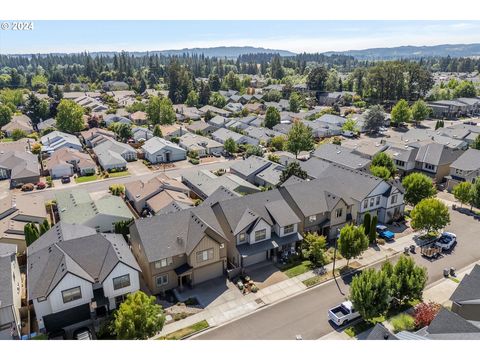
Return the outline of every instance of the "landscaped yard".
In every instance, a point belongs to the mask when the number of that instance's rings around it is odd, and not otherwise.
[[[109,178],[112,178],[126,176],[130,175],[130,172],[127,170],[118,172],[110,173],[109,174]]]
[[[373,324],[362,320],[357,323],[346,328],[344,332],[349,336],[351,337],[355,337],[359,335],[361,333],[373,327]]]
[[[83,183],[91,181],[98,180],[99,179],[98,175],[88,175],[90,176],[86,176],[76,177],[75,180],[76,183]]]
[[[305,286],[310,287],[321,283],[333,278],[333,273],[332,271],[328,271],[328,272],[322,275],[317,275],[302,281]],[[339,269],[335,269],[335,273],[338,277],[340,273]]]
[[[176,331],[165,336],[163,336],[156,339],[158,340],[179,340],[185,337],[193,334],[197,332],[208,328],[209,326],[208,322],[206,320],[202,320],[202,321],[196,323],[188,327],[183,328]]]
[[[286,275],[290,278],[297,276],[311,270],[312,266],[311,262],[308,260],[304,260],[304,261],[283,265],[285,266],[280,266],[281,269],[284,273]]]

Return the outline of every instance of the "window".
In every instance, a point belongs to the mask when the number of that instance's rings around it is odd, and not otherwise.
[[[80,287],[76,287],[74,288],[73,288],[62,291],[63,302],[66,303],[77,300],[82,298],[81,290]]]
[[[166,267],[172,264],[172,258],[166,258],[155,262],[155,268],[157,269],[161,268]]]
[[[245,233],[241,233],[238,235],[238,239],[239,243],[242,243],[246,241],[246,235]]]
[[[396,203],[397,199],[397,195],[393,195],[391,199],[391,204],[392,204]]]
[[[225,246],[224,242],[223,244],[222,242],[219,247],[221,249],[223,249]]]
[[[199,263],[213,259],[214,255],[214,253],[213,248],[211,248],[206,250],[197,252],[196,255],[197,263]]]
[[[266,238],[266,229],[262,229],[255,232],[255,242],[263,240]]]
[[[368,207],[368,200],[367,198],[364,202],[364,206],[363,204],[364,208],[366,208]]]
[[[343,213],[343,209],[341,208],[337,209],[336,210],[336,216],[337,218],[341,217]]]
[[[168,274],[164,274],[156,277],[156,283],[157,287],[161,287],[167,285],[168,283]]]
[[[294,225],[292,224],[293,225],[288,225],[284,227],[284,234],[289,234],[293,232],[294,230]]]
[[[37,297],[37,302],[42,302],[46,300],[46,297],[39,297],[38,299]]]
[[[376,199],[376,205],[377,207],[380,203],[380,197],[379,195]]]
[[[397,165],[401,167],[404,167],[405,166],[405,162],[403,161],[397,160],[395,161],[396,165]]]
[[[114,278],[113,279],[113,284],[114,290],[116,290],[130,286],[130,278],[129,274],[128,274]]]
[[[425,169],[432,170],[432,172],[435,168],[435,166],[431,164],[425,163],[424,165]]]
[[[373,207],[374,205],[374,203],[375,199],[373,198],[371,198],[370,201],[370,207]]]
[[[313,216],[309,216],[308,220],[310,221],[308,222],[312,222],[316,221],[317,217],[316,219],[316,215],[311,215]]]
[[[115,302],[115,307],[118,308],[121,304],[126,299],[128,294],[124,294],[122,295],[117,296],[114,298]]]

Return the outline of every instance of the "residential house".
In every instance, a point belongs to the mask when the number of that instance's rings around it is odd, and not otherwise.
[[[221,128],[226,127],[226,125],[230,120],[223,116],[217,115],[215,116],[209,120],[208,119],[208,124],[217,128]]]
[[[129,115],[130,120],[136,125],[143,125],[147,124],[147,115],[145,112],[141,111],[137,111]]]
[[[21,335],[21,319],[20,315],[21,301],[21,276],[16,254],[17,254],[17,249],[16,245],[10,244],[0,244],[0,331],[0,340],[6,340],[19,339]]]
[[[0,152],[0,180],[10,179],[10,187],[13,188],[28,183],[37,183],[40,179],[40,173],[38,160],[38,156],[24,151],[11,151],[3,152]]]
[[[283,166],[257,156],[253,155],[244,160],[233,164],[230,168],[230,172],[251,183],[252,184],[260,186],[275,186],[280,182],[279,178],[283,168]],[[267,168],[271,171],[266,172]]]
[[[230,112],[231,113],[237,113],[243,110],[243,106],[240,102],[236,103],[230,102],[223,108],[226,110]]]
[[[102,89],[106,91],[112,91],[117,90],[115,91],[127,90],[129,89],[129,85],[125,82],[121,81],[116,81],[110,80],[112,81],[104,81],[102,84]]]
[[[371,164],[371,160],[362,156],[353,153],[353,150],[339,145],[329,144],[323,144],[314,151],[312,155],[313,156],[326,161],[348,167],[352,169],[357,170],[367,171]]]
[[[266,145],[268,144],[273,137],[279,136],[283,136],[283,134],[274,130],[273,130],[266,128],[261,128],[252,126],[248,126],[247,128],[243,130],[247,135],[253,138]]]
[[[99,128],[92,128],[88,130],[86,130],[81,132],[81,136],[84,140],[84,141],[87,146],[88,147],[92,148],[94,142],[99,140],[100,139],[108,138],[115,139],[116,136],[114,132],[105,129]]]
[[[189,196],[181,192],[169,190],[165,190],[152,197],[146,201],[146,205],[149,212],[155,215],[166,214],[194,207],[195,203]]]
[[[66,176],[72,176],[75,172],[80,176],[96,174],[96,165],[89,155],[73,149],[64,147],[57,150],[45,161],[45,166],[48,171],[50,176],[54,179]]]
[[[454,137],[457,134],[451,133],[452,136],[449,136],[449,132],[445,130],[441,129],[436,130],[436,131],[428,129],[411,129],[403,134],[401,138],[405,145],[416,146],[431,143],[435,143],[444,145],[452,149],[458,149],[465,150],[468,146],[467,141],[462,139]]]
[[[465,275],[451,296],[452,306],[451,310],[464,319],[469,321],[480,322],[480,265],[476,264],[473,268],[470,273]]]
[[[224,128],[220,128],[211,134],[213,140],[217,141],[223,145],[227,139],[232,138],[236,144],[241,145],[241,144],[245,145],[250,144],[255,146],[259,144],[258,140],[246,135],[241,134]]]
[[[70,225],[60,222],[40,237],[27,250],[28,255],[27,262],[28,298],[34,305],[38,327],[41,332],[54,333],[63,330],[71,331],[79,327],[91,325],[93,319],[106,316],[109,312],[117,308],[128,294],[136,292],[140,289],[140,268],[121,234],[99,234],[93,229],[80,225]]]
[[[190,188],[199,198],[204,199],[212,195],[216,190],[222,186],[227,189],[235,192],[239,194],[247,194],[256,193],[260,191],[257,187],[245,180],[234,174],[230,174],[228,173],[221,176],[218,176],[207,170],[197,170],[199,171],[183,174],[182,177],[182,182]]]
[[[132,137],[137,144],[139,143],[143,143],[148,140],[152,138],[153,138],[153,132],[147,128],[141,127],[134,127],[132,130]]]
[[[7,137],[11,137],[14,130],[20,130],[26,133],[26,134],[30,134],[34,132],[34,131],[31,120],[28,116],[21,114],[23,115],[15,115],[11,118],[10,122],[2,126],[1,129],[6,135]]]
[[[145,155],[145,159],[153,164],[162,163],[166,163],[178,161],[186,159],[186,151],[176,144],[170,141],[157,137],[153,137],[145,142],[142,146],[142,149]]]
[[[208,112],[218,115],[222,116],[227,117],[230,115],[230,111],[222,109],[209,105],[205,105],[199,109],[202,114],[206,114]]]
[[[480,115],[480,98],[478,97],[476,98],[457,98],[456,100],[467,105],[467,116],[476,116]]]
[[[91,112],[99,114],[103,114],[108,110],[108,106],[104,104],[95,97],[93,97],[88,95],[86,96],[82,96],[75,99],[74,100],[77,104],[83,107],[91,110]]]
[[[108,127],[113,124],[122,124],[131,125],[132,123],[133,122],[129,119],[125,117],[116,115],[117,114],[109,114],[104,117],[104,121],[107,127]]]
[[[357,143],[353,148],[352,154],[360,155],[361,156],[369,159],[372,160],[374,156],[380,153],[385,151],[388,147],[389,146],[385,144],[380,142],[365,141],[363,142]]]
[[[185,286],[193,286],[224,275],[227,266],[226,259],[226,252],[225,235],[210,207],[199,207],[192,209],[188,209],[166,214],[136,220],[130,227],[130,240],[132,247],[132,251],[140,265],[145,282],[152,293],[157,294],[177,287],[181,289]]]
[[[398,171],[402,176],[407,175],[414,170],[415,166],[415,160],[418,152],[418,148],[407,146],[402,147],[398,146],[389,146],[385,151],[386,154],[390,156],[393,160],[396,167]]]
[[[139,214],[141,214],[147,207],[146,202],[151,198],[163,191],[167,190],[181,193],[189,197],[190,193],[190,189],[180,182],[171,178],[164,174],[159,174],[159,175],[148,180],[138,180],[131,182],[125,183],[125,196]]]
[[[469,321],[458,314],[445,308],[441,308],[439,312],[435,317],[428,327],[421,329],[414,333],[423,340],[480,340],[480,327],[477,326],[478,322]]]
[[[461,116],[466,116],[468,113],[468,109],[469,105],[464,102],[459,101],[454,99],[455,100],[442,100],[430,102],[429,101],[428,105],[432,111],[432,117],[440,119],[455,119]]]
[[[342,91],[340,92],[322,92],[318,94],[318,101],[319,105],[326,106],[332,106],[336,104],[340,104],[343,102],[344,96],[347,94],[351,95],[355,94],[351,92]]]
[[[218,154],[222,153],[224,149],[223,144],[209,138],[199,135],[190,133],[186,133],[179,138],[179,146],[189,152],[194,151],[201,157],[214,154]]]
[[[74,135],[58,131],[54,131],[42,136],[40,140],[43,146],[41,151],[48,153],[52,153],[57,150],[63,148],[68,148],[77,150],[82,151],[82,146],[78,138]]]
[[[217,130],[217,127],[210,124],[202,120],[198,121],[196,121],[185,125],[186,130],[187,130],[192,133],[200,134],[204,135],[208,135]]]
[[[315,179],[323,175],[324,171],[330,167],[332,163],[328,161],[320,159],[316,157],[312,157],[306,161],[299,162],[301,169],[308,173],[307,174],[307,175],[309,179]]]
[[[42,120],[36,124],[37,130],[40,132],[42,132],[46,130],[51,130],[49,129],[55,130],[56,128],[56,120],[53,118],[48,118],[50,119]]]
[[[134,217],[121,197],[108,194],[96,200],[92,200],[89,193],[83,189],[73,189],[68,191],[59,191],[55,193],[55,198],[57,202],[58,213],[61,221],[68,224],[79,224],[94,228],[99,232],[113,232],[115,224],[120,221],[129,221]]]
[[[480,176],[480,150],[470,148],[455,160],[450,166],[450,174],[446,176],[448,183],[447,187],[449,191],[452,191],[454,186],[455,186],[461,182],[467,181],[468,182],[474,183],[476,179]]]
[[[109,171],[114,170],[124,170],[127,166],[127,162],[137,160],[137,154],[134,148],[127,144],[116,141],[108,137],[106,137],[93,144],[94,146],[93,150],[97,157],[99,163],[103,170]]]
[[[47,215],[45,207],[45,202],[43,196],[34,195],[24,196],[10,193],[0,198],[0,244],[12,244],[16,246],[19,253],[24,252],[26,248],[24,230],[24,226],[30,222],[40,224],[46,219]]]
[[[266,110],[266,108],[264,104],[260,103],[247,103],[249,104],[245,104],[244,107],[250,113],[260,114],[265,112]]]
[[[281,257],[282,253],[291,251],[296,249],[303,238],[298,231],[298,227],[301,221],[278,190],[273,190],[224,201],[214,204],[212,208],[224,232],[227,243],[227,253],[230,266],[244,268],[270,259],[275,260]]]
[[[177,105],[173,105],[173,107],[176,113],[176,117],[178,121],[187,121],[191,120],[196,121],[200,120],[203,114],[204,113],[195,107],[189,107],[183,104],[175,104]]]
[[[461,156],[464,152],[461,150],[456,150],[448,148],[447,146],[436,143],[428,143],[430,144],[423,145],[419,147],[415,160],[415,169],[420,171],[433,178],[436,182],[441,183],[445,176],[449,175],[451,164]]]
[[[171,138],[176,138],[180,137],[187,132],[185,130],[181,125],[176,124],[172,124],[170,125],[160,125],[160,129],[162,133],[162,138],[164,138],[167,140],[171,141],[173,139]]]
[[[389,330],[381,323],[377,323],[370,331],[365,339],[366,340],[400,340],[398,337]]]

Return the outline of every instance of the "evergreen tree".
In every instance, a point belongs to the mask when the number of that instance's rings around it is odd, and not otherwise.
[[[370,228],[372,219],[370,213],[366,213],[364,216],[363,223],[364,230],[366,235],[368,235],[370,231]]]
[[[278,110],[276,108],[272,107],[268,107],[266,112],[265,119],[265,124],[264,122],[265,127],[271,129],[276,125],[280,123],[280,114]]]
[[[369,237],[369,242],[373,244],[376,244],[377,240],[376,225],[377,227],[378,219],[376,215],[374,215],[371,220],[371,225],[370,225],[368,237]]]

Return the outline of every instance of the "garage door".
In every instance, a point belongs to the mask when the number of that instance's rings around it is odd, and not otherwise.
[[[205,266],[194,270],[193,279],[194,286],[195,285],[204,282],[211,279],[219,277],[223,275],[223,262],[216,262],[216,263],[208,265]]]
[[[266,260],[267,258],[267,252],[265,251],[262,252],[257,254],[250,255],[246,258],[243,259],[243,266],[246,267]]]

